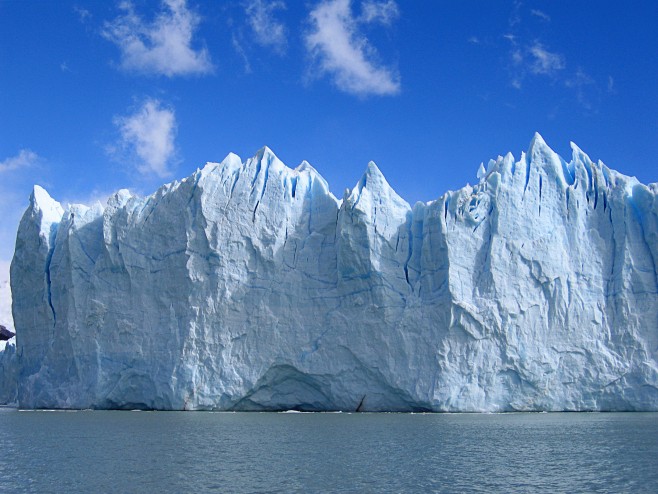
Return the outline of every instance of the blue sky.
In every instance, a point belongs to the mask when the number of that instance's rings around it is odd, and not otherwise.
[[[245,159],[267,144],[290,167],[306,159],[327,179],[336,196],[355,184],[371,159],[377,163],[395,189],[409,202],[428,201],[475,180],[479,163],[511,150],[517,158],[537,130],[552,148],[569,159],[569,141],[574,141],[593,158],[644,182],[658,182],[658,2],[525,1],[253,0],[210,2],[175,0],[118,2],[1,0],[0,13],[0,263],[12,256],[16,226],[35,182],[63,202],[89,202],[124,187],[148,194],[164,182],[187,176],[208,161],[220,161],[231,150]]]

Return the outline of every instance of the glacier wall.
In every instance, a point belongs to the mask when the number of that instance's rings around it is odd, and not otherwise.
[[[267,147],[244,163],[234,154],[142,199],[122,189],[103,206],[71,205],[65,210],[38,186],[20,224],[11,276],[17,345],[12,358],[20,406],[28,408],[143,408],[147,409],[485,411],[540,410],[658,410],[658,184],[644,185],[589,159],[576,145],[568,163],[551,150],[538,134],[517,162],[510,153],[479,168],[478,183],[411,207],[394,192],[373,162],[355,187],[337,201],[324,180],[306,161],[294,170],[284,166]]]

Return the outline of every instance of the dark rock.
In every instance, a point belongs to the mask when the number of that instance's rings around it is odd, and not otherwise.
[[[15,333],[7,329],[4,325],[0,325],[0,341],[5,341],[15,336]]]

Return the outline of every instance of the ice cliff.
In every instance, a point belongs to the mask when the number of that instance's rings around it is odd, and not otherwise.
[[[658,184],[646,186],[593,161],[574,144],[570,163],[562,159],[537,135],[517,162],[510,153],[480,167],[477,184],[410,207],[390,186],[373,162],[354,188],[337,201],[324,180],[307,162],[290,170],[267,147],[244,163],[234,154],[142,199],[122,189],[104,207],[73,205],[65,210],[38,186],[20,224],[11,272],[17,348],[0,359],[6,367],[4,387],[14,371],[20,406],[28,408],[152,408],[157,409],[483,411],[538,410],[658,410]]]

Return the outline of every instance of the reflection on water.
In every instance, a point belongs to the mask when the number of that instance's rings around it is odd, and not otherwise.
[[[468,414],[342,414],[167,412],[34,412],[0,409],[0,491],[65,492],[77,491],[108,492],[360,492],[658,492],[658,414],[642,413],[608,414],[601,413],[472,415]]]

